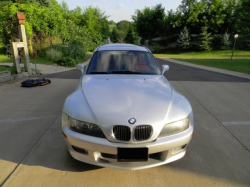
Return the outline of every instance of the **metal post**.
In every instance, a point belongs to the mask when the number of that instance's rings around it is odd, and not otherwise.
[[[235,51],[236,38],[235,39],[234,44],[232,52],[231,61],[233,59],[234,49]]]
[[[238,37],[238,34],[235,34],[234,37],[235,39],[233,48],[232,52],[231,61],[233,58],[233,56],[236,44],[236,41]]]

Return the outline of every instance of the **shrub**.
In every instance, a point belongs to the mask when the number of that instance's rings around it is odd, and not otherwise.
[[[72,43],[65,45],[59,45],[53,46],[53,50],[54,49],[62,53],[62,56],[60,57],[70,57],[77,61],[84,59],[85,55],[85,51],[82,45],[79,44],[75,42],[76,43]]]
[[[65,45],[55,45],[46,50],[39,50],[38,52],[38,56],[40,57],[44,57],[48,60],[56,63],[59,60],[63,57],[70,57],[75,60],[78,61],[83,60],[85,57],[85,51],[82,45],[75,42],[76,43],[72,43]]]
[[[245,34],[247,35],[239,35],[239,37],[236,42],[236,47],[237,49],[248,50],[250,49],[250,34]],[[231,37],[234,44],[234,40],[235,40],[233,36]]]
[[[141,38],[140,43],[142,45],[146,44],[145,43],[145,39],[143,38]]]
[[[6,50],[3,46],[2,48],[0,43],[0,54],[6,54]]]
[[[59,65],[62,66],[71,67],[75,67],[76,66],[76,62],[73,58],[69,57],[63,57],[61,58],[57,61],[58,66]]]
[[[229,49],[231,44],[230,37],[230,36],[226,31],[224,35],[223,35],[221,43],[222,43],[221,49]]]
[[[55,62],[59,60],[62,56],[62,52],[52,48],[47,50],[46,51],[46,59],[50,61]]]
[[[130,27],[124,40],[125,40],[126,44],[127,43],[133,44],[135,40],[134,32],[133,31],[131,27]]]
[[[11,74],[17,74],[17,73],[16,69],[13,65],[10,69]]]
[[[211,49],[211,40],[213,39],[211,35],[212,34],[207,32],[208,27],[202,27],[202,33],[200,33],[200,43],[197,45],[199,46],[201,50],[208,51],[212,50]]]
[[[75,42],[76,43],[72,43],[67,46],[69,46],[66,52],[65,56],[69,56],[76,60],[76,61],[84,59],[85,55],[85,51],[84,47],[80,44]]]
[[[155,53],[159,53],[161,50],[162,46],[160,44],[156,43],[153,44],[153,48],[155,52]]]
[[[13,74],[17,74],[17,72],[16,67],[12,66],[13,67],[9,67],[8,70],[9,71],[10,71],[13,76]],[[21,69],[21,72],[25,72],[26,71],[24,67],[19,68]]]
[[[187,28],[188,27],[184,27],[184,28],[180,33],[177,41],[178,45],[181,49],[188,49],[190,46],[190,37],[189,32]]]
[[[222,44],[223,46],[222,41],[222,36],[220,35],[213,35],[213,39],[211,41],[211,46],[213,50],[218,50],[222,49]]]

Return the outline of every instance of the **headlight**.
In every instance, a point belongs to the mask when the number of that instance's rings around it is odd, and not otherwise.
[[[87,135],[101,138],[106,138],[102,131],[98,125],[86,122],[76,120],[70,117],[68,117],[68,127],[73,131]]]
[[[190,119],[186,118],[185,119],[171,123],[165,125],[162,130],[159,136],[159,138],[168,136],[182,132],[189,128],[189,120]]]

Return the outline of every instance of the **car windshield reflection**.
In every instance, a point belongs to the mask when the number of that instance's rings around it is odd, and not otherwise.
[[[160,70],[157,64],[157,63],[151,53],[147,52],[137,51],[99,51],[94,53],[94,55],[90,63],[89,67],[87,71],[87,74],[143,74],[158,75],[160,74]]]

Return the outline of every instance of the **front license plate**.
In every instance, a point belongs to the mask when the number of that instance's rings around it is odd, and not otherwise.
[[[118,151],[118,156],[117,161],[120,162],[139,162],[148,161],[148,148],[118,148],[117,153]]]

